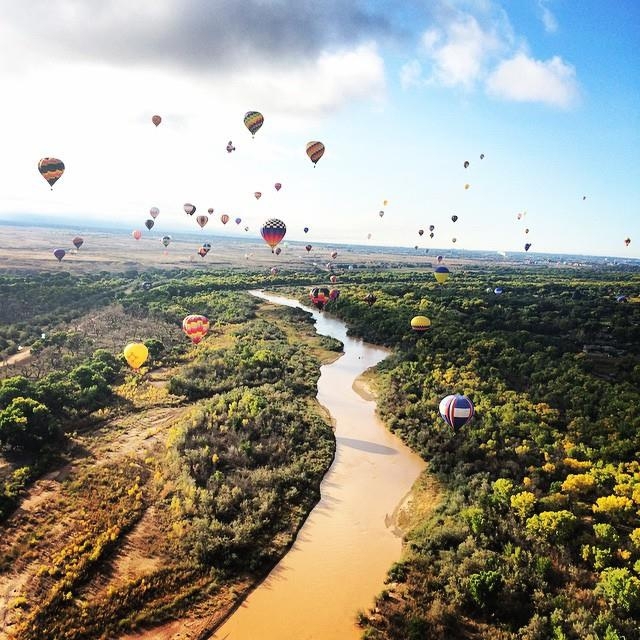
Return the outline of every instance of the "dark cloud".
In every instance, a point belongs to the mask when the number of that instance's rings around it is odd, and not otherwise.
[[[320,50],[354,45],[367,39],[393,37],[401,32],[402,16],[397,16],[397,3],[390,1],[361,3],[341,0],[150,0],[32,0],[14,3],[3,11],[3,23],[29,42],[31,48],[49,56],[103,61],[107,63],[134,65],[159,64],[193,70],[214,72],[246,65],[259,66],[294,62],[314,57]]]

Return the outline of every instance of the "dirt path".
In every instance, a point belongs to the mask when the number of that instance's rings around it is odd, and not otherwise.
[[[85,467],[106,464],[130,457],[142,459],[151,454],[162,445],[172,424],[191,408],[181,407],[155,407],[108,421],[97,430],[77,438],[79,455],[73,462],[48,474],[34,483],[18,508],[6,523],[0,545],[0,555],[16,558],[9,571],[0,574],[0,640],[13,640],[12,630],[21,618],[23,608],[29,600],[30,585],[40,568],[66,541],[66,528],[77,515],[69,511],[70,501],[66,491],[66,479],[74,480]],[[94,591],[111,584],[124,582],[149,573],[160,566],[161,560],[150,550],[151,532],[155,518],[155,509],[150,507],[139,522],[122,540],[119,548],[109,562],[110,570],[105,584],[92,585],[89,590]],[[27,539],[30,531],[35,531],[46,522],[49,527],[46,540]],[[29,555],[30,545],[35,547]]]

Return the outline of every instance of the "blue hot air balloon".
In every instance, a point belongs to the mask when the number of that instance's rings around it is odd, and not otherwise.
[[[467,396],[455,394],[457,395],[449,395],[442,399],[439,405],[439,413],[446,423],[455,429],[459,429],[469,422],[474,414],[474,405]]]

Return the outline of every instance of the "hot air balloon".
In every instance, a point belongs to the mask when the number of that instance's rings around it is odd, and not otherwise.
[[[66,255],[66,251],[62,248],[58,248],[53,251],[53,255],[57,258],[58,261],[61,261],[64,257]]]
[[[325,148],[324,144],[318,141],[312,141],[307,143],[306,148],[306,152],[308,156],[314,165],[315,166],[319,160],[324,154]]]
[[[275,187],[276,191],[279,191],[281,189],[282,185],[280,182],[276,182],[274,185],[274,189]]]
[[[150,218],[156,219],[160,212],[158,207],[152,207],[149,212],[149,215],[152,217]]]
[[[424,234],[424,230],[423,229],[419,229],[418,232],[419,236],[422,236]]]
[[[48,182],[52,189],[55,183],[63,174],[65,170],[65,165],[61,160],[51,157],[45,157],[40,160],[38,164],[38,169],[44,179]]]
[[[481,160],[484,159],[485,155],[486,154],[482,153],[481,152],[480,157]]]
[[[306,251],[309,252],[311,251],[312,247],[312,245],[308,244],[305,247]]]
[[[271,275],[277,275],[279,271],[277,267],[272,267],[270,270]]]
[[[263,115],[259,112],[255,111],[247,111],[244,116],[244,123],[247,128],[251,133],[253,138],[262,125],[263,125],[264,119]]]
[[[470,421],[474,414],[474,405],[467,396],[455,394],[457,395],[449,395],[442,399],[439,405],[439,412],[441,416],[449,426],[458,429],[462,427]]]
[[[455,237],[452,238],[452,243],[456,243],[457,242],[457,238]]]
[[[196,210],[196,206],[190,203],[185,203],[183,206],[184,211],[189,215],[193,215],[194,214]]]
[[[132,237],[133,235],[134,239],[138,240],[140,239],[142,235],[141,231],[137,230],[135,230],[132,233]]]
[[[528,234],[529,232],[529,228],[525,228],[525,234]]]
[[[429,236],[432,240],[434,236],[434,234],[432,231],[429,235]]]
[[[442,262],[443,258],[443,256],[442,255],[438,255],[437,258],[437,262],[440,263]]]
[[[435,230],[435,226],[433,225],[429,225],[429,229],[432,233]]]
[[[152,287],[152,283],[148,281],[144,281],[142,284],[142,289],[146,291],[150,290]]]
[[[172,239],[171,236],[167,235],[164,235],[161,241],[164,247],[167,248],[170,243]]]
[[[229,153],[235,151],[235,147],[233,144],[231,140],[227,143],[226,147],[226,151]]]
[[[196,221],[202,229],[207,224],[209,219],[207,215],[200,215],[196,217]]]
[[[203,258],[208,254],[208,250],[203,247],[202,247],[198,249],[198,254]]]
[[[309,229],[308,227],[304,227],[303,230],[305,234],[308,233]]]
[[[531,243],[526,243],[524,246],[525,251],[528,251],[532,245]]]
[[[381,216],[381,219],[384,215],[384,211],[382,210],[380,210],[378,214],[380,218]]]
[[[387,206],[389,201],[385,199],[384,201],[383,199],[383,206],[387,207],[385,206]]]
[[[77,250],[78,249],[83,245],[84,241],[81,237],[77,236],[75,237],[74,237],[72,241]]]
[[[503,288],[501,287],[496,287],[493,291],[495,295],[501,295],[503,292]]]
[[[258,201],[261,198],[262,194],[261,192],[257,191],[255,193],[254,191],[254,196]]]
[[[276,255],[280,255],[280,254],[282,250],[280,247],[276,247],[275,252]]]
[[[315,287],[310,290],[309,296],[312,303],[321,311],[329,300],[330,292],[328,288],[324,287]]]
[[[377,299],[375,295],[373,293],[369,293],[364,297],[364,301],[370,306],[371,306],[375,303]]]
[[[148,348],[142,343],[137,342],[127,344],[124,349],[124,356],[128,363],[134,370],[138,370],[147,359],[148,357]]]
[[[160,123],[161,123],[162,119],[160,115],[153,115],[151,119],[153,124],[157,127]]]
[[[451,274],[450,270],[445,266],[438,266],[434,271],[434,276],[436,280],[439,284],[444,284],[449,278]]]
[[[191,340],[193,344],[198,344],[206,334],[209,328],[209,321],[204,315],[192,314],[186,316],[183,320],[182,325],[183,331]]]
[[[331,277],[330,275],[330,281],[333,285],[334,284],[337,282],[337,277],[336,275],[332,275]]]
[[[340,292],[339,290],[334,288],[335,289],[331,289],[329,295],[329,299],[332,301],[334,301],[339,298]]]
[[[616,301],[619,303],[628,303],[629,301],[628,296],[624,295],[620,295],[616,297]]]
[[[469,185],[468,183],[464,185],[464,189],[467,190],[470,188],[470,183]]]
[[[208,214],[211,215],[214,213],[214,208],[210,207],[209,209],[208,207]]]
[[[261,227],[260,232],[266,243],[270,246],[273,254],[276,246],[283,238],[286,233],[286,226],[284,222],[275,218],[270,218]]]
[[[631,242],[631,240],[628,236],[624,241],[625,245],[628,246]]]
[[[145,226],[146,226],[148,230],[151,230],[153,228],[154,224],[154,220],[150,218],[145,221]]]
[[[458,220],[458,216],[457,215],[453,215],[452,214],[451,219],[454,223]]]
[[[335,259],[337,257],[338,253],[338,252],[334,250],[331,254],[330,253],[332,259]]]
[[[421,333],[425,331],[430,327],[431,323],[430,319],[424,316],[420,315],[412,318],[411,323],[411,327],[413,331]]]
[[[465,167],[463,168],[468,168],[470,163],[468,162],[470,161],[464,161],[463,166]]]
[[[229,216],[226,214],[222,214],[220,217],[220,219],[224,226],[225,225],[226,225],[229,220]]]
[[[235,222],[238,226],[240,224],[242,220],[240,219],[242,218],[239,217],[235,218]]]
[[[369,233],[367,235],[367,239],[371,239],[372,235],[373,234]]]
[[[245,232],[248,232],[249,231],[249,227],[248,225],[244,227]]]

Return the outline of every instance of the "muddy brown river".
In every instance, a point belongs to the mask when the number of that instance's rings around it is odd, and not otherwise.
[[[425,467],[425,463],[396,437],[388,432],[375,414],[375,403],[360,396],[353,389],[355,380],[365,371],[385,358],[389,351],[347,336],[345,324],[340,320],[301,305],[296,301],[256,292],[251,293],[277,304],[300,307],[313,312],[318,333],[342,340],[345,353],[333,363],[322,366],[318,387],[318,400],[330,413],[334,421],[337,446],[335,460],[321,483],[321,499],[309,516],[290,551],[211,638],[218,640],[348,640],[360,638],[360,631],[355,622],[357,611],[369,609],[374,598],[383,588],[387,570],[401,555],[401,540],[394,527],[394,514],[404,501],[414,482]]]

